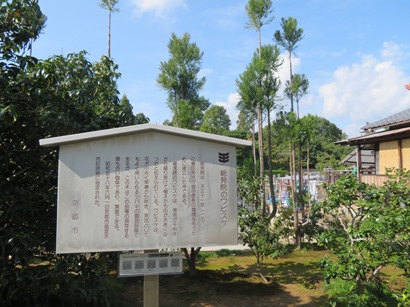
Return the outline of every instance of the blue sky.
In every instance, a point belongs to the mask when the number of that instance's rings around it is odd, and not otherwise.
[[[410,93],[403,85],[410,82],[410,24],[408,0],[381,1],[363,0],[274,0],[274,21],[262,28],[262,44],[273,43],[273,33],[280,28],[280,18],[293,16],[304,31],[305,37],[300,43],[293,60],[295,73],[305,73],[310,83],[309,94],[301,99],[300,110],[302,115],[309,113],[324,117],[334,123],[350,136],[356,136],[367,122],[372,122],[410,107]],[[167,44],[173,31],[180,37],[186,32],[204,53],[201,74],[208,79],[201,94],[213,104],[222,105],[227,109],[234,127],[237,119],[235,106],[239,99],[235,81],[248,65],[257,46],[257,32],[246,28],[247,17],[245,7],[247,0],[120,0],[117,6],[119,11],[112,15],[111,56],[118,65],[122,76],[117,85],[121,95],[126,94],[133,106],[134,113],[142,112],[151,119],[151,123],[161,124],[172,116],[166,104],[167,93],[156,85],[160,62],[169,60]],[[45,30],[33,46],[33,56],[41,58],[85,50],[89,53],[89,60],[94,62],[107,53],[107,26],[108,12],[98,6],[100,0],[39,0],[43,13],[48,17]],[[279,74],[284,83],[289,75],[287,58],[284,53],[285,62]],[[289,109],[288,101],[284,100],[285,109]]]

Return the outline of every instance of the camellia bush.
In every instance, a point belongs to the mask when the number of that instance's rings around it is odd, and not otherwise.
[[[99,61],[91,64],[85,51],[41,60],[28,55],[29,50],[43,28],[45,19],[36,0],[11,0],[0,1],[0,192],[0,306],[107,306],[109,297],[103,281],[113,262],[112,255],[55,255],[57,164],[57,150],[53,148],[43,148],[39,146],[39,139],[49,137],[122,126],[134,122],[133,115],[128,112],[130,105],[120,104],[116,82],[119,77],[116,64],[106,56]]]
[[[359,182],[355,176],[351,175],[345,176],[327,188],[327,199],[323,204],[323,210],[327,217],[325,230],[320,237],[320,243],[332,251],[336,258],[335,260],[326,259],[322,261],[322,267],[326,281],[330,284],[329,293],[331,298],[337,306],[393,306],[398,303],[396,298],[405,296],[405,293],[401,294],[393,293],[380,273],[386,266],[393,265],[408,272],[410,261],[410,171],[388,170],[389,180],[380,187]]]

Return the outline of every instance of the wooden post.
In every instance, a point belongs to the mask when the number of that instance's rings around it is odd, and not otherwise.
[[[362,161],[361,148],[359,144],[356,148],[357,171],[357,177],[360,182],[361,179],[361,173]]]
[[[144,278],[144,290],[143,297],[144,307],[158,307],[159,305],[159,276],[160,275],[157,274],[153,275],[145,275]]]
[[[398,162],[399,160],[398,164],[399,170],[403,170],[403,160],[402,145],[402,141],[400,138],[398,141]]]
[[[152,275],[144,275],[144,279],[143,306],[146,307],[158,307],[159,305],[159,274],[156,274]],[[159,250],[155,249],[157,250],[145,250],[144,253],[149,253],[158,252]]]

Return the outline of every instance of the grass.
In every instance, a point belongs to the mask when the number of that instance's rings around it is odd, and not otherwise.
[[[326,256],[331,256],[329,251],[322,250],[303,249],[299,251],[294,251],[286,257],[277,259],[265,258],[260,268],[260,272],[266,277],[269,283],[264,283],[258,272],[255,258],[249,250],[241,251],[222,250],[217,252],[200,252],[197,262],[198,275],[190,278],[187,271],[182,275],[160,276],[160,306],[274,306],[327,306],[327,297],[320,267],[320,260]],[[117,289],[127,290],[122,296],[126,302],[130,302],[130,306],[142,306],[142,279],[136,278],[120,279]],[[407,287],[407,278],[400,269],[388,267],[382,270],[382,278],[388,281],[389,287],[397,292]]]

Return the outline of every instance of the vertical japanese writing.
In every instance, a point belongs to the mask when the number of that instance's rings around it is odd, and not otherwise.
[[[139,194],[140,186],[140,158],[136,156],[134,167],[135,167],[134,174],[134,235],[137,239],[139,236],[139,228],[140,222],[139,224],[140,218],[140,192]]]
[[[191,206],[191,232],[192,236],[196,236],[196,224],[197,196],[196,191],[197,187],[196,176],[196,164],[195,157],[191,157],[191,170],[190,174],[191,180],[190,179],[191,189],[191,200],[190,198]]]
[[[173,221],[172,234],[175,238],[177,236],[178,226],[178,210],[177,208],[173,208]]]
[[[111,200],[110,193],[110,181],[111,165],[110,161],[106,161],[105,164],[105,182],[104,189],[105,193],[104,200],[104,238],[107,239],[109,238],[109,234],[110,222],[109,224],[110,216],[110,198]]]
[[[72,223],[71,232],[73,234],[78,234],[79,232],[79,228],[78,223],[77,223],[80,217],[79,216],[79,211],[78,213],[79,207],[79,201],[77,200],[73,200],[72,203],[72,207],[73,211],[71,215],[71,219]]]
[[[172,190],[173,188],[172,195],[172,203],[173,207],[172,214],[172,236],[175,237],[177,236],[178,224],[178,208],[177,210],[178,202],[178,166],[177,161],[173,161],[172,168]]]
[[[135,242],[149,242],[159,239],[163,242],[174,242],[182,236],[192,238],[198,236],[198,242],[204,239],[208,240],[207,229],[211,224],[226,231],[232,218],[229,203],[231,195],[230,178],[231,172],[226,160],[225,154],[219,154],[219,163],[208,165],[206,158],[202,158],[193,151],[187,150],[182,154],[172,155],[151,155],[147,153],[123,154],[119,153],[113,156],[106,157],[99,153],[92,157],[91,164],[91,178],[86,179],[91,183],[91,194],[87,200],[100,217],[100,222],[99,234],[104,233],[104,239],[121,239],[131,244]],[[70,224],[67,230],[73,235],[86,230],[79,228],[84,217],[83,210],[70,210]],[[73,198],[82,199],[75,196],[68,199],[69,203]],[[211,206],[206,203],[211,200]],[[215,201],[216,208],[212,205]]]
[[[205,207],[205,162],[201,160],[200,165],[200,178],[199,185],[200,183],[199,194],[199,200],[200,220],[200,233],[203,234],[205,233],[205,218],[206,214]]]
[[[183,157],[182,160],[182,203],[184,206],[184,208],[187,204],[187,161],[186,157]]]
[[[148,222],[149,224],[149,215],[148,213],[144,213],[144,235],[147,239],[148,236],[149,228]]]
[[[118,155],[115,159],[115,206],[114,215],[115,217],[114,222],[114,226],[117,231],[121,230],[120,229],[119,224],[120,218],[119,220],[120,214],[120,184],[121,178],[120,174],[121,160],[119,156]]]
[[[227,213],[228,205],[228,187],[227,180],[228,174],[226,169],[222,169],[220,172],[220,201],[221,209],[220,207],[221,219],[221,223],[222,227],[226,226],[228,221]]]
[[[164,157],[163,162],[163,174],[162,179],[163,177],[163,236],[166,237],[168,236],[168,157]]]
[[[144,159],[144,207],[145,211],[144,216],[144,235],[147,239],[148,236],[149,230],[149,191],[150,186],[149,173],[149,167],[150,161],[148,156],[147,155]]]
[[[158,193],[159,187],[159,157],[154,157],[154,164],[153,171],[154,175],[153,182],[153,193],[154,197],[153,212],[154,213],[153,220],[153,231],[154,233],[158,233],[159,219],[159,197]]]
[[[130,215],[130,168],[131,166],[130,157],[126,157],[125,160],[125,169],[124,200],[124,236],[125,238],[129,238]]]
[[[101,171],[101,157],[97,156],[99,157],[96,157],[95,166],[95,191],[94,204],[99,207],[100,205],[100,191],[101,183],[100,179]]]

